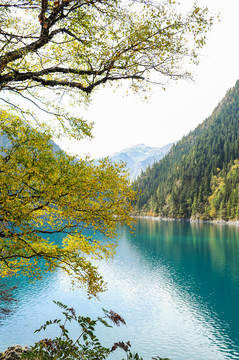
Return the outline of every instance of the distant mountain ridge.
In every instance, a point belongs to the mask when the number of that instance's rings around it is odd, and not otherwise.
[[[119,152],[112,154],[109,158],[114,162],[124,162],[129,170],[130,174],[130,179],[134,180],[140,175],[142,171],[145,171],[147,167],[160,160],[168,153],[173,145],[173,143],[170,143],[162,147],[150,147],[143,144],[139,144],[123,150]],[[0,147],[6,148],[10,148],[11,144],[6,134],[2,134],[0,137]],[[51,140],[50,142],[53,146],[53,152],[63,151],[56,143]],[[97,165],[98,160],[94,161]]]
[[[142,214],[176,218],[209,219],[239,220],[239,80],[234,87],[230,89],[211,115],[194,130],[178,142],[162,160],[146,170],[137,180],[135,185],[141,194],[136,204],[135,211]]]
[[[162,147],[151,147],[141,144],[135,145],[129,148],[124,149],[121,151],[113,154],[108,157],[114,162],[119,162],[123,161],[126,165],[129,170],[130,174],[130,179],[133,180],[137,178],[141,173],[141,172],[146,170],[147,167],[152,165],[153,163],[161,160],[170,150],[174,143],[170,143]]]
[[[9,149],[11,146],[11,144],[9,140],[7,135],[5,134],[0,134],[0,147],[2,147],[6,149]],[[54,141],[50,140],[51,145],[52,143],[53,148],[53,152],[63,151]]]

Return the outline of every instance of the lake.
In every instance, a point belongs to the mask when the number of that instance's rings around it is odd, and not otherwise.
[[[24,278],[19,279],[15,295],[18,300],[14,312],[0,324],[0,351],[13,344],[29,344],[41,338],[57,335],[56,328],[37,334],[33,334],[34,330],[39,327],[46,321],[60,316],[60,310],[51,300],[59,300],[76,310],[77,314],[89,315],[93,318],[102,314],[101,308],[117,311],[125,320],[128,326],[111,329],[100,327],[97,332],[104,345],[111,346],[114,342],[130,340],[133,350],[138,352],[145,360],[149,360],[154,356],[168,357],[172,360],[226,360],[239,359],[239,232],[239,227],[235,226],[195,223],[183,221],[160,221],[145,219],[140,219],[133,234],[125,226],[119,229],[119,243],[114,260],[101,262],[98,267],[108,284],[108,291],[100,295],[100,301],[92,299],[88,300],[85,293],[78,289],[72,290],[68,279],[59,271],[47,275],[40,281],[30,283]],[[123,358],[124,353],[120,350],[112,355],[111,359],[117,360]],[[77,334],[77,328],[72,326],[73,337]]]

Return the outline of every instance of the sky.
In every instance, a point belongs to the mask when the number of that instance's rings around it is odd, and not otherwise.
[[[208,35],[207,43],[200,52],[199,60],[200,64],[193,68],[194,76],[194,81],[184,80],[168,85],[165,91],[160,87],[154,88],[149,96],[147,101],[134,94],[126,95],[126,89],[123,85],[120,89],[115,89],[109,86],[101,89],[94,95],[88,110],[79,109],[79,114],[89,121],[94,121],[93,137],[92,141],[84,140],[78,141],[65,139],[60,142],[60,146],[69,153],[79,156],[91,155],[92,159],[110,155],[123,149],[139,144],[155,147],[161,147],[169,143],[179,140],[193,130],[210,115],[229,89],[233,87],[239,78],[239,24],[238,20],[239,8],[239,0],[198,0],[198,6],[207,6],[212,13],[220,13],[220,22],[216,22]],[[193,6],[194,0],[183,0],[183,6]]]

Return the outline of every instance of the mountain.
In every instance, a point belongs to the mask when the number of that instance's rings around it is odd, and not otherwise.
[[[5,134],[0,134],[0,149],[1,147],[6,149],[10,148],[11,144],[9,140],[7,135]],[[50,142],[53,146],[53,152],[55,152],[62,151],[62,150],[55,142],[51,141]]]
[[[155,162],[160,160],[168,153],[170,149],[173,145],[173,142],[160,148],[158,147],[149,147],[142,144],[137,145],[130,147],[132,148],[125,149],[108,157],[114,162],[124,162],[129,170],[130,174],[130,179],[133,180],[137,178],[141,173],[143,171],[149,166],[150,166]],[[9,148],[11,145],[7,135],[3,134],[0,137],[0,148]],[[51,141],[50,142],[53,146],[53,152],[62,151],[62,150],[55,142]],[[97,165],[99,160],[95,160],[95,164]]]
[[[169,151],[173,145],[173,142],[160,148],[158,147],[149,147],[142,144],[136,145],[129,148],[125,149],[108,157],[114,162],[118,162],[123,161],[126,165],[129,170],[130,174],[130,179],[133,180],[137,178],[141,173],[143,171],[149,166],[150,166],[155,162],[161,160]]]
[[[135,207],[135,211],[142,214],[156,215],[177,218],[211,219],[216,218],[228,220],[233,219],[239,219],[239,160],[239,115],[239,80],[234,87],[229,91],[215,109],[211,116],[171,148],[170,152],[159,162],[155,163],[138,178],[134,185],[141,193]]]

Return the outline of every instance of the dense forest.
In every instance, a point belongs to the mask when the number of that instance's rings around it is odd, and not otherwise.
[[[230,220],[239,219],[239,95],[239,80],[235,87],[227,92],[226,96],[217,106],[212,115],[175,145],[164,159],[150,167],[135,181],[134,185],[139,191],[139,196],[135,206],[135,212],[139,214],[156,215],[175,218],[210,219],[216,219]]]

